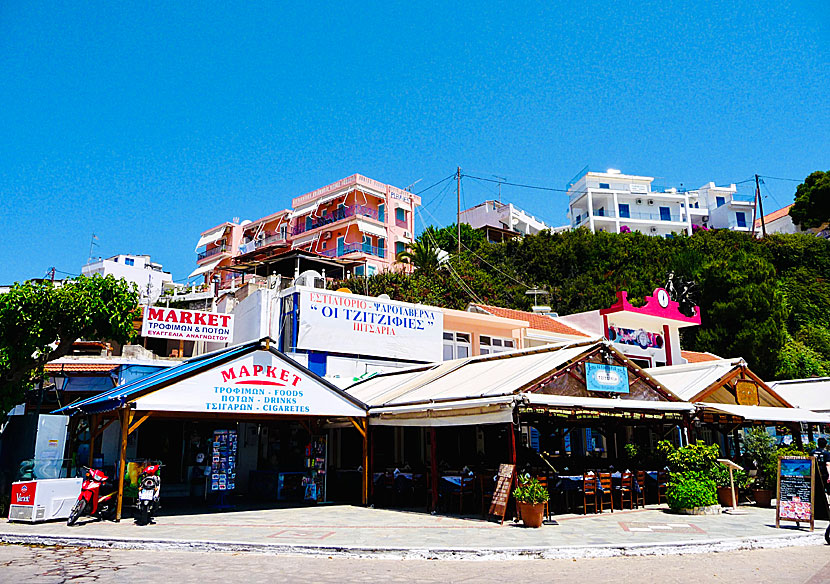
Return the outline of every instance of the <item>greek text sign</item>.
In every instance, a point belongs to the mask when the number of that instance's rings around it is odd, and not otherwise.
[[[300,293],[300,309],[297,347],[301,349],[346,353],[359,353],[363,355],[433,362],[442,360],[443,313],[439,310],[418,305],[344,293],[302,289]]]
[[[246,414],[352,416],[365,417],[365,410],[323,383],[292,364],[291,360],[284,360],[265,350],[247,355],[171,385],[136,400],[136,409],[148,411],[199,412]]]
[[[585,363],[585,372],[587,389],[590,391],[596,391],[620,393],[629,393],[628,372],[626,367],[591,363]]]
[[[189,310],[149,307],[145,307],[141,335],[146,337],[188,340],[194,341],[199,340],[222,343],[231,341],[233,334],[233,315]]]

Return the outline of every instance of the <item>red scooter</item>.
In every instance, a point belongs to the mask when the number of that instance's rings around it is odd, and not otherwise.
[[[114,517],[117,491],[114,486],[109,483],[109,478],[100,470],[83,467],[86,471],[80,494],[77,501],[73,507],[67,520],[67,525],[72,526],[83,515],[95,516],[101,519],[109,519]]]

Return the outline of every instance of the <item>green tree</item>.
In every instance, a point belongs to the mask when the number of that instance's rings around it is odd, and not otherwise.
[[[830,172],[817,171],[810,174],[803,183],[798,186],[796,190],[794,203],[789,213],[795,223],[805,228],[813,228],[818,227],[830,220]]]
[[[441,249],[449,252],[456,253],[458,246],[458,233],[456,223],[443,228],[436,228],[430,225],[419,235],[417,239],[422,242],[428,238],[434,245]],[[461,223],[461,235],[462,251],[468,250],[475,251],[487,243],[483,232],[468,225],[469,224]]]
[[[426,238],[421,240],[417,240],[407,245],[406,250],[398,253],[395,259],[401,263],[406,263],[411,265],[421,273],[430,274],[437,272],[440,266],[441,254],[442,250],[436,246],[430,238]]]
[[[138,304],[138,295],[135,285],[111,276],[103,277],[97,275],[92,277],[81,277],[57,287],[50,282],[34,282],[16,283],[7,294],[0,295],[0,413],[4,413],[24,399],[25,393],[42,374],[44,365],[48,362],[68,354],[77,339],[104,339],[125,343],[134,336],[133,322]]]

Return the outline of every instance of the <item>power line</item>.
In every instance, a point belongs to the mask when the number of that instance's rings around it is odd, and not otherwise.
[[[443,182],[455,177],[455,173],[454,173],[444,179],[441,180],[422,190],[415,194],[419,196],[424,193],[430,190],[436,186],[437,186]]]
[[[799,183],[803,182],[804,179],[798,179],[786,178],[774,177],[763,175],[759,175],[760,178],[764,178],[768,179],[786,181],[795,182],[799,182]]]
[[[468,174],[462,174],[462,178],[472,178],[478,180],[505,185],[531,189],[565,193],[570,193],[571,191],[564,189],[560,189],[535,185],[530,185],[526,184],[509,182],[470,175]]]

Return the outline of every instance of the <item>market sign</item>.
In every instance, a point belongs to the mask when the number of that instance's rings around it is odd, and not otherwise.
[[[609,324],[607,336],[609,341],[613,342],[621,352],[626,354],[639,355],[650,357],[657,361],[664,362],[666,359],[666,350],[665,346],[666,340],[663,335],[657,332],[649,331],[643,328],[630,328]]]
[[[346,353],[427,362],[437,362],[443,359],[443,311],[425,306],[331,291],[300,289],[299,320],[297,344],[298,349]]]
[[[280,357],[269,351],[262,350],[238,358],[138,398],[135,406],[135,410],[152,411],[225,413],[243,416],[247,414],[262,414],[312,416],[334,416],[365,417],[365,410],[338,390],[301,368],[287,357]]]
[[[780,520],[810,523],[811,532],[814,527],[814,514],[815,510],[813,504],[815,492],[815,458],[809,457],[788,457],[779,459],[777,487],[776,527],[780,527]]]
[[[589,363],[585,363],[585,368],[586,386],[589,391],[594,391],[620,393],[630,393],[627,367],[612,365]]]
[[[153,307],[145,307],[141,335],[146,337],[224,343],[231,342],[233,334],[233,315],[200,311]]]

